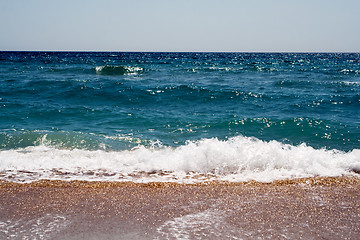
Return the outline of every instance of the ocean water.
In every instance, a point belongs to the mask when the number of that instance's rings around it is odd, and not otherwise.
[[[360,53],[157,53],[115,52],[0,52],[0,179],[11,181],[33,181],[38,179],[133,181],[139,182],[156,181],[186,182],[216,180],[237,181],[272,181],[278,179],[305,177],[355,175],[353,169],[360,169]]]

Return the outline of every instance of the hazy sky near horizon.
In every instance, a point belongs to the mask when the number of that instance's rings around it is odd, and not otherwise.
[[[59,50],[104,51],[199,51],[274,52],[360,52],[360,0],[354,0],[202,0],[51,0],[0,0],[0,50]]]

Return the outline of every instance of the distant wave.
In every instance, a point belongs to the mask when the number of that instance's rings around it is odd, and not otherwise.
[[[159,143],[155,143],[151,146],[139,145],[129,150],[117,151],[107,151],[101,150],[93,151],[77,149],[68,150],[49,147],[43,145],[10,150],[0,151],[0,179],[14,181],[32,181],[41,179],[84,180],[101,180],[147,182],[155,181],[188,182],[215,180],[222,180],[236,182],[254,180],[264,182],[269,182],[274,180],[305,177],[354,175],[353,169],[360,169],[360,149],[355,149],[350,152],[344,152],[336,150],[316,149],[304,144],[296,146],[285,144],[275,141],[268,142],[248,137],[238,136],[224,141],[214,138],[188,142],[184,145],[176,147],[163,146]]]
[[[122,66],[118,65],[119,66],[106,65],[102,65],[104,66],[99,66],[95,67],[95,70],[97,74],[104,75],[121,75],[132,74],[136,74],[143,71],[143,68],[139,67]]]

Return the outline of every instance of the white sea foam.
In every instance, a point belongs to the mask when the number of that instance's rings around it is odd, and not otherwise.
[[[71,222],[64,216],[55,214],[57,215],[46,214],[46,215],[31,220],[21,219],[16,221],[12,220],[8,220],[4,222],[0,222],[0,235],[7,236],[7,239],[51,239],[59,232],[68,226]]]
[[[360,86],[360,82],[356,81],[343,81],[344,84],[350,86]]]
[[[15,181],[31,181],[41,179],[68,179],[130,181],[142,182],[155,181],[166,181],[189,182],[209,180],[245,181],[252,180],[267,182],[279,179],[319,176],[337,176],[355,174],[350,169],[360,169],[360,149],[355,149],[350,152],[342,152],[337,150],[315,149],[304,144],[297,146],[288,145],[275,141],[266,142],[253,138],[239,136],[223,141],[214,138],[190,142],[177,148],[158,145],[151,147],[139,146],[131,150],[119,151],[92,151],[76,149],[71,150],[57,149],[45,146],[37,146],[14,150],[6,150],[0,151],[0,179]]]
[[[167,221],[156,230],[164,239],[201,239],[202,237],[219,239],[220,238],[230,239],[233,238],[231,229],[231,225],[225,225],[221,224],[225,221],[226,214],[222,211],[215,209],[211,208],[201,212],[187,215],[175,218],[171,220]]]

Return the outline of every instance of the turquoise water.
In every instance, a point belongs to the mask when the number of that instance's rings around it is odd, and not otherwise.
[[[44,146],[59,150],[85,150],[123,153],[128,150],[141,148],[150,149],[158,148],[179,149],[192,143],[199,144],[210,140],[228,143],[237,139],[251,139],[265,143],[274,141],[282,146],[307,146],[314,150],[334,150],[349,153],[360,148],[360,53],[153,53],[99,52],[0,52],[0,150],[4,153],[13,150]]]

